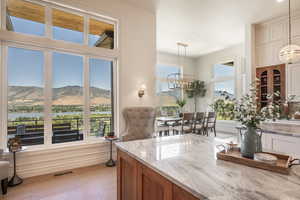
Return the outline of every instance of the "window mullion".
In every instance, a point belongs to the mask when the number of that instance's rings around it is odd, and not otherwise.
[[[84,32],[83,30],[84,38],[84,45],[89,45],[88,41],[89,27],[89,20],[88,16],[84,16]]]
[[[3,0],[1,0],[0,4],[1,12],[0,18],[1,22],[0,20],[1,24],[1,29],[6,30],[6,19],[5,21],[6,17],[6,4],[7,4],[6,0],[1,1]]]
[[[116,66],[118,66],[118,62],[116,58],[114,61],[113,59],[112,74],[112,91],[111,91],[113,95],[112,96],[112,103],[111,101],[112,107],[112,126],[113,126],[111,131],[113,131],[116,133],[114,134],[118,136],[119,132],[120,132],[118,128],[119,128],[119,120],[118,122],[119,117],[118,110],[119,110],[118,95],[117,97],[118,93],[118,87],[119,89],[118,82],[118,78],[119,72],[118,74],[119,68]]]
[[[90,108],[90,101],[89,80],[89,58],[88,56],[84,56],[84,75],[83,73],[84,79],[83,92],[84,104],[84,108],[83,117],[84,127],[83,131],[84,135],[84,139],[85,141],[88,137],[90,133]]]
[[[46,28],[45,32],[45,36],[48,38],[52,38],[52,8],[48,6],[46,6],[45,9],[45,26],[46,24],[45,28]]]
[[[8,103],[7,98],[7,50],[8,50],[7,46],[2,46],[3,45],[1,41],[1,57],[2,57],[1,62],[0,74],[1,76],[1,120],[0,126],[1,130],[2,130],[0,134],[2,143],[0,147],[1,148],[5,149],[6,148],[7,140],[7,101]]]
[[[45,80],[44,96],[44,125],[45,129],[44,131],[44,135],[45,141],[44,139],[44,144],[49,145],[52,143],[52,119],[51,115],[52,97],[52,58],[50,50],[45,52],[45,57],[44,76]]]

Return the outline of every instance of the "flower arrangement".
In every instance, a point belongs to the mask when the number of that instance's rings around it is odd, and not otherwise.
[[[272,120],[274,121],[279,118],[280,118],[280,108],[279,104],[274,102],[274,97],[277,97],[281,95],[279,93],[275,93],[272,95],[268,95],[267,99],[268,99],[269,102],[267,106],[262,108],[263,109],[258,109],[258,105],[257,90],[254,83],[253,85],[252,83],[249,94],[244,95],[240,100],[236,101],[235,109],[234,111],[235,115],[235,119],[240,122],[245,126],[248,127],[258,128],[261,122],[268,120]]]

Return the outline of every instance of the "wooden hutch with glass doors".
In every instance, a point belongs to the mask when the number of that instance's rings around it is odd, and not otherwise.
[[[284,101],[286,98],[286,68],[285,64],[280,64],[282,65],[277,65],[265,67],[260,67],[256,69],[256,76],[258,80],[258,85],[257,83],[258,91],[258,100],[260,108],[267,106],[269,101],[267,97],[268,97],[268,94],[275,94],[273,93],[278,92],[281,94],[278,97],[274,96],[274,100],[279,103],[280,101]]]

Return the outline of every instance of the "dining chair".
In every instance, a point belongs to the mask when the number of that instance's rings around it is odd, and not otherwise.
[[[194,126],[194,132],[198,134],[202,134],[202,135],[204,134],[205,118],[205,112],[197,112],[195,117]]]
[[[209,133],[208,134],[208,130],[213,131],[216,138],[216,113],[214,112],[209,112],[207,116],[204,125],[205,123],[204,130],[207,137]]]
[[[194,118],[194,113],[183,113],[182,119],[179,125],[173,129],[176,133],[180,133],[183,134],[187,133],[191,133],[193,132]]]
[[[170,128],[168,124],[164,123],[165,122],[156,121],[155,128],[155,133],[158,133],[160,137],[163,136],[168,136],[170,132]]]

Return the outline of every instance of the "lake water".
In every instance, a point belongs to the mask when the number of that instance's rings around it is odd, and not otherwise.
[[[8,116],[8,120],[11,121],[12,121],[19,117],[42,117],[43,115],[43,113],[9,113]],[[54,118],[55,117],[57,116],[70,115],[78,115],[83,113],[81,112],[64,112],[62,113],[53,113]],[[91,114],[111,114],[111,111],[104,111],[102,112],[91,112]]]

